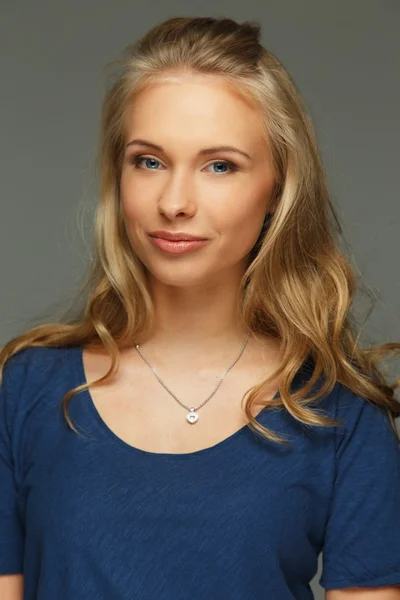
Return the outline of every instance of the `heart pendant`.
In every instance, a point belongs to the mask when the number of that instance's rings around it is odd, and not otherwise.
[[[189,413],[187,413],[186,418],[189,423],[194,424],[198,419],[198,414],[196,413],[194,408],[191,408]]]

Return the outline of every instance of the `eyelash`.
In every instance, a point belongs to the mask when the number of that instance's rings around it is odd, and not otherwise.
[[[211,166],[213,164],[227,164],[230,169],[230,174],[231,174],[239,170],[239,168],[233,163],[229,161],[225,160],[217,160],[219,161],[215,161],[209,165],[207,166]],[[129,161],[137,169],[139,164],[142,160],[147,159],[151,159],[153,158],[151,156],[143,155],[139,155],[131,158]],[[221,173],[221,175],[229,174],[229,172],[224,172],[226,173]],[[157,162],[160,162],[156,159],[152,159]],[[146,169],[149,170],[158,170],[156,169]]]

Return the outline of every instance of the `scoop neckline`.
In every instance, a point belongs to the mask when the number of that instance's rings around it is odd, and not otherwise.
[[[161,460],[179,461],[186,460],[194,460],[203,458],[226,451],[236,440],[245,435],[255,436],[255,434],[248,426],[249,422],[229,436],[211,446],[194,451],[185,453],[172,453],[148,451],[130,444],[118,436],[107,424],[101,416],[94,402],[89,389],[85,389],[80,392],[87,400],[87,405],[97,424],[110,440],[126,451],[139,456],[157,458]],[[80,345],[76,347],[76,363],[79,380],[78,385],[87,384],[87,382],[83,359],[83,346]],[[255,420],[258,422],[259,417],[266,413],[267,407],[265,407],[256,415]],[[278,390],[272,399],[279,398],[279,392]]]

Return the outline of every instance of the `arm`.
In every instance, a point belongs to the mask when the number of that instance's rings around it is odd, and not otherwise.
[[[13,574],[11,575],[0,575],[0,596],[1,600],[23,600],[23,574]]]
[[[386,587],[370,588],[350,588],[334,590],[328,590],[326,593],[326,600],[396,600],[400,600],[400,586],[384,586]]]

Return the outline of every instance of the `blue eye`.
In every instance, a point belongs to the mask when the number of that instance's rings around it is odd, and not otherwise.
[[[134,160],[133,162],[135,166],[141,163],[142,160],[148,161],[152,161],[157,163],[159,162],[155,159],[150,157],[137,156]],[[149,168],[151,169],[149,170],[157,170],[155,169]]]
[[[231,173],[232,172],[237,171],[238,168],[232,163],[228,161],[217,161],[208,166],[220,165],[224,165],[227,166]],[[222,172],[223,173],[225,173],[228,171],[223,171]],[[221,171],[217,171],[217,172],[221,173],[221,172]]]
[[[161,164],[157,160],[151,157],[148,157],[144,155],[139,155],[135,157],[129,161],[135,166],[133,167],[138,168],[142,163],[142,161],[146,161],[147,166],[146,169],[149,170],[158,170],[157,168],[153,168],[155,163]],[[228,167],[228,170],[220,171],[222,170],[214,171],[214,173],[226,174],[227,173],[232,173],[238,170],[237,166],[229,161],[216,161],[207,166],[211,167],[215,165],[220,165]],[[149,166],[152,162],[153,166]]]

